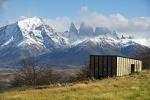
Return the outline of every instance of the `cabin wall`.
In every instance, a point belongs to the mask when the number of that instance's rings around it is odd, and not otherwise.
[[[91,75],[96,78],[110,77],[118,75],[117,74],[117,57],[115,56],[99,56],[93,55],[95,56],[90,56],[90,61]]]
[[[117,57],[117,76],[120,76],[127,75],[131,74],[131,67],[132,63],[134,67],[134,72],[140,72],[142,68],[142,61],[138,60],[132,59],[121,57]]]
[[[133,72],[140,72],[142,69],[142,61],[128,58],[123,57],[111,56],[105,56],[91,55],[90,58],[90,65],[91,75],[95,78],[99,79],[100,78],[108,77],[119,76],[128,75],[132,73]]]

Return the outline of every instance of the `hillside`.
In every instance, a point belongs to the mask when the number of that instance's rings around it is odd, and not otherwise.
[[[141,73],[137,73],[133,75],[121,77],[111,78],[100,80],[96,80],[87,82],[72,84],[68,84],[66,85],[53,87],[47,86],[44,88],[24,88],[14,89],[3,92],[0,93],[0,100],[150,100],[150,76],[150,71],[144,71]]]

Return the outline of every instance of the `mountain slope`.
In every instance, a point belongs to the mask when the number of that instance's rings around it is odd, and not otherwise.
[[[90,26],[88,26],[83,23],[82,22],[78,30],[74,24],[75,23],[71,23],[70,28],[64,32],[57,32],[52,28],[54,27],[50,25],[47,20],[41,18],[35,17],[30,17],[32,18],[27,18],[23,19],[11,24],[9,24],[0,28],[0,65],[5,66],[15,66],[19,64],[22,59],[25,59],[31,57],[36,57],[39,62],[39,64],[49,64],[59,66],[64,65],[62,66],[75,65],[83,65],[83,64],[88,62],[89,58],[89,55],[94,54],[120,55],[129,56],[133,56],[138,53],[144,51],[145,49],[150,47],[149,43],[150,39],[139,39],[128,37],[119,37],[117,33],[104,27],[96,27],[95,30]]]
[[[130,46],[128,42],[128,45],[112,39],[104,38],[96,38],[98,37],[90,39],[85,40],[80,43],[76,45],[71,48],[67,48],[66,50],[60,51],[61,50],[52,53],[48,53],[40,56],[38,57],[38,61],[42,63],[43,64],[48,64],[58,66],[56,65],[63,66],[70,66],[74,65],[75,66],[79,66],[84,65],[89,63],[89,57],[91,54],[102,55],[118,55],[132,57],[137,54],[142,52],[146,50],[148,47],[135,43],[130,44]]]

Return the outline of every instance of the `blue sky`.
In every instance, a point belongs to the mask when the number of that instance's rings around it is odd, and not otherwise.
[[[4,6],[0,13],[0,23],[4,23],[8,21],[8,20],[17,19],[21,16],[38,16],[40,17],[53,19],[53,18],[65,16],[72,17],[76,16],[81,6],[87,6],[90,10],[95,11],[101,13],[105,15],[110,15],[116,13],[118,13],[129,18],[139,17],[146,16],[150,16],[150,0],[0,0],[1,1],[7,1],[3,3]]]

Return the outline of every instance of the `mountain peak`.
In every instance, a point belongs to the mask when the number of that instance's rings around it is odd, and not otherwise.
[[[121,37],[121,39],[126,39],[126,36],[125,38],[123,34]]]
[[[104,35],[112,33],[111,32],[108,28],[102,27],[96,27],[95,30],[95,34],[98,35]]]
[[[93,28],[90,26],[85,25],[85,23],[83,22],[80,24],[79,33],[81,36],[87,36],[85,37],[92,36],[94,33]]]
[[[76,27],[72,21],[70,27],[69,32],[72,32],[78,34],[78,29],[77,31]]]
[[[42,23],[41,18],[39,18],[35,16],[36,17],[26,18],[19,21],[18,22],[19,27],[22,29],[31,30],[31,29],[41,25]]]

